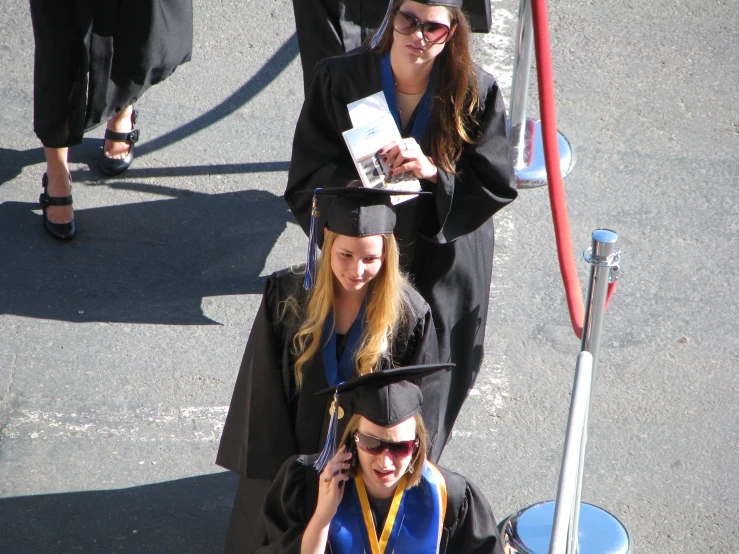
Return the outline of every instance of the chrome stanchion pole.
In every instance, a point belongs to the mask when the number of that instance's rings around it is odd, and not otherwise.
[[[581,350],[590,352],[594,359],[593,372],[596,374],[601,332],[609,284],[616,280],[620,262],[620,252],[615,250],[618,235],[613,231],[606,229],[598,229],[592,232],[592,246],[583,253],[584,260],[591,265],[591,275],[586,303],[587,307],[583,327]]]
[[[528,94],[534,49],[534,37],[531,0],[520,0],[519,15],[515,49],[509,118],[510,131],[509,140],[513,150],[514,164],[519,188],[530,188],[547,185],[547,178],[540,121],[526,118]],[[558,143],[560,158],[560,165],[563,177],[571,171],[575,164],[575,156],[566,138],[558,131]]]
[[[592,247],[584,252],[584,258],[591,266],[591,273],[581,348],[577,362],[561,469],[556,501],[541,502],[527,507],[501,522],[501,534],[506,552],[521,554],[573,554],[580,552],[591,554],[633,554],[633,545],[626,529],[618,519],[607,511],[596,506],[581,502],[585,454],[588,436],[589,411],[592,400],[600,337],[608,292],[608,285],[616,278],[621,254],[614,249],[618,234],[606,229],[598,229],[592,233]],[[578,532],[583,529],[582,538]]]
[[[520,0],[519,9],[519,17],[516,38],[516,45],[514,57],[513,76],[511,92],[509,121],[510,127],[510,140],[514,155],[514,163],[516,168],[523,167],[525,163],[524,153],[525,149],[524,140],[525,136],[527,104],[530,76],[534,46],[532,17],[530,0]]]
[[[574,519],[579,516],[576,506],[579,502],[577,494],[582,472],[583,453],[585,449],[587,417],[592,389],[592,377],[593,357],[588,351],[582,351],[578,356],[576,365],[566,437],[552,526],[549,554],[571,553],[575,543],[573,531],[577,528]]]
[[[603,318],[605,311],[609,284],[616,279],[620,261],[620,252],[615,249],[618,236],[615,232],[607,229],[598,229],[592,232],[591,248],[587,249],[583,254],[584,260],[591,265],[591,270],[588,294],[586,300],[586,309],[582,335],[581,352],[589,352],[593,357],[592,370],[592,381],[594,382],[597,374],[598,358]],[[580,453],[580,460],[577,483],[576,497],[572,522],[573,526],[569,538],[569,546],[567,552],[576,552],[576,543],[578,535],[585,454],[588,436],[589,412],[590,401],[585,414],[585,421]],[[590,399],[591,401],[594,387],[591,385]]]

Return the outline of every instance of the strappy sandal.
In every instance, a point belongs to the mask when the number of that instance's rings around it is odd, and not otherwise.
[[[130,144],[130,152],[123,158],[119,159],[115,159],[104,156],[100,162],[100,168],[103,173],[108,176],[114,176],[123,172],[129,168],[134,158],[134,145],[139,139],[139,130],[135,129],[136,117],[136,111],[134,107],[131,113],[131,118],[132,130],[126,133],[113,131],[106,129],[104,136],[105,139],[116,142],[124,142]]]
[[[76,233],[76,227],[74,218],[71,222],[65,223],[55,223],[48,220],[47,213],[48,206],[68,206],[73,204],[73,200],[72,196],[60,197],[52,197],[47,194],[48,178],[45,172],[42,178],[42,186],[45,191],[40,194],[39,201],[43,214],[43,224],[45,229],[53,236],[61,240],[67,241],[72,239]],[[69,177],[71,188],[71,174]]]

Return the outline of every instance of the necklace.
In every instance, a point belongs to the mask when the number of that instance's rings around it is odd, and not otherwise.
[[[397,82],[394,82],[398,103],[397,107],[399,115],[403,115],[404,112],[411,113],[414,111],[422,95],[426,92],[425,88],[417,93],[406,93],[397,89]]]
[[[422,90],[416,93],[406,93],[399,90],[398,90],[397,86],[397,82],[394,82],[394,86],[396,93],[400,94],[404,96],[409,97],[414,99],[424,93],[426,89],[425,88]]]

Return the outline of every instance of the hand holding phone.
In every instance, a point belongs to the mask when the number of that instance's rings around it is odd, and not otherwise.
[[[336,512],[343,495],[344,482],[350,479],[348,472],[352,455],[347,450],[345,444],[339,450],[335,456],[329,461],[324,469],[319,476],[319,491],[316,509],[314,516],[321,524],[329,524]]]

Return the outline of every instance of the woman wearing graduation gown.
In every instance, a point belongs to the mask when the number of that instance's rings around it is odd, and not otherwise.
[[[99,169],[107,175],[116,175],[126,170],[134,159],[134,145],[139,137],[133,104],[150,87],[169,77],[179,65],[190,60],[193,35],[192,0],[141,0],[134,2],[118,0],[29,0],[35,41],[34,74],[34,131],[44,147],[46,170],[42,179],[43,192],[40,197],[44,227],[54,238],[70,241],[76,233],[71,191],[72,181],[68,165],[68,148],[81,143],[84,133],[107,121],[105,143]]]
[[[264,532],[256,527],[264,495],[285,459],[301,452],[315,452],[322,447],[328,430],[330,402],[324,397],[315,397],[315,392],[357,375],[410,363],[438,362],[435,330],[428,305],[400,274],[396,242],[392,233],[395,223],[395,211],[387,192],[360,188],[323,189],[316,196],[315,238],[323,237],[323,249],[317,265],[279,271],[268,278],[264,295],[247,343],[219,447],[216,463],[241,475],[226,543],[226,552],[253,552]],[[439,391],[449,386],[436,376],[423,381],[424,390],[434,399],[429,405],[430,444],[437,440]],[[315,275],[315,288],[304,289],[305,277]],[[340,431],[351,414],[340,411],[338,422]]]
[[[379,154],[391,161],[397,173],[411,172],[433,196],[399,206],[397,235],[401,250],[401,258],[412,282],[431,307],[438,336],[440,360],[457,364],[443,410],[445,419],[440,435],[447,437],[481,366],[493,261],[494,236],[493,215],[517,196],[508,139],[505,109],[499,87],[492,76],[471,62],[468,44],[469,32],[466,20],[458,8],[462,0],[430,0],[426,3],[402,0],[392,6],[387,27],[376,48],[325,60],[318,65],[316,76],[307,95],[295,131],[291,163],[285,197],[289,207],[305,231],[309,232],[310,202],[299,192],[323,184],[340,184],[358,175],[341,133],[353,127],[346,105],[382,91],[404,140],[384,147]],[[439,455],[444,444],[437,442],[434,447]]]
[[[420,388],[408,379],[445,367],[436,365],[403,368],[356,378],[337,387],[339,405],[350,405],[354,415],[347,426],[337,453],[325,462],[326,450],[319,456],[295,456],[286,461],[267,496],[263,516],[267,537],[258,554],[322,554],[329,551],[335,554],[361,554],[374,552],[428,554],[499,554],[503,552],[495,519],[486,499],[476,486],[460,475],[426,461],[425,450],[426,433],[421,412],[422,394]]]

